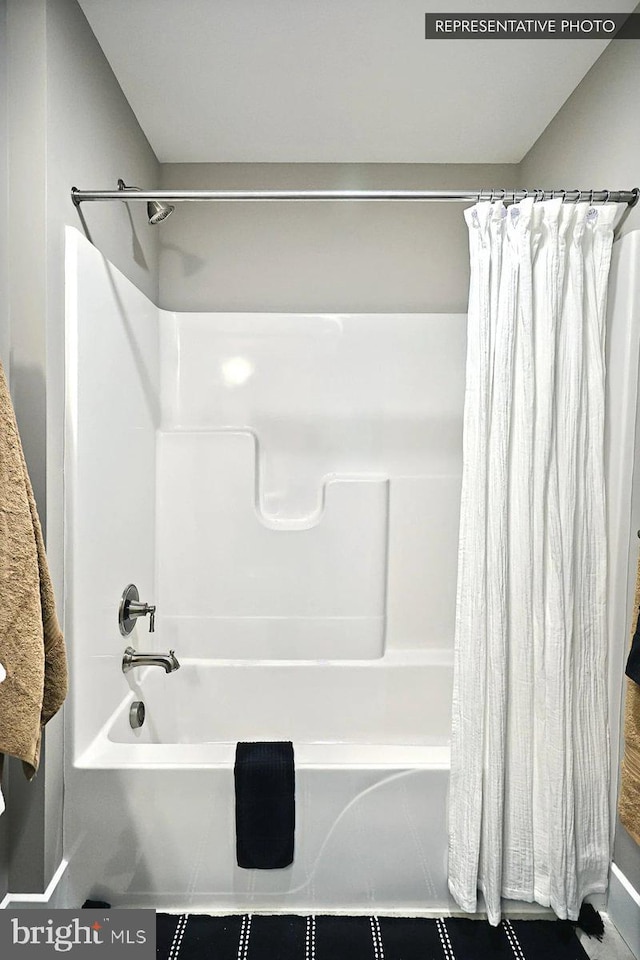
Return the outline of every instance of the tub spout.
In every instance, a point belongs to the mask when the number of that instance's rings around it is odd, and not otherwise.
[[[136,652],[134,648],[130,646],[125,649],[122,662],[122,671],[125,673],[137,666],[145,666],[150,665],[161,666],[167,674],[179,670],[180,666],[173,650],[170,650],[168,654],[160,654]]]

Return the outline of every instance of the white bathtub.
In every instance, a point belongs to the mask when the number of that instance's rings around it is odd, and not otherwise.
[[[213,911],[323,911],[428,913],[452,908],[446,887],[446,799],[448,779],[451,684],[451,653],[435,651],[427,655],[398,654],[367,663],[215,662],[185,660],[180,670],[167,676],[158,667],[132,671],[126,678],[132,689],[94,742],[73,765],[68,812],[78,831],[71,879],[77,896],[98,896],[116,904]],[[294,864],[287,869],[270,871],[244,870],[236,866],[233,769],[236,740],[289,739],[294,743],[296,770],[296,828]],[[127,721],[132,700],[143,699],[148,715],[143,728],[133,731]]]

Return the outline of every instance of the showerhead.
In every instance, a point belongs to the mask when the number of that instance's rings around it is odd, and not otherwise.
[[[161,222],[167,218],[175,209],[174,205],[155,200],[147,202],[147,210],[148,222],[151,224],[156,224]]]
[[[162,222],[175,210],[175,206],[171,204],[156,200],[152,200],[147,203],[147,214],[149,224],[154,225]],[[127,186],[122,179],[118,179],[118,189],[122,191],[131,191],[142,192],[140,188],[133,186]]]

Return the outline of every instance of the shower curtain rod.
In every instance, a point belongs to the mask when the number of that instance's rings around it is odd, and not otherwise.
[[[482,200],[501,201],[512,203],[531,197],[537,201],[559,198],[566,202],[587,201],[591,203],[625,203],[632,207],[638,202],[640,191],[638,187],[629,190],[537,189],[523,189],[423,190],[175,190],[141,190],[137,188],[122,190],[82,190],[73,187],[70,195],[75,206],[88,201],[118,200],[127,202],[148,201],[182,202],[209,201],[229,202],[234,201],[448,201],[478,202]]]

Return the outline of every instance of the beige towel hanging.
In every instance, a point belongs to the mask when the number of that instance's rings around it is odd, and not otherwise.
[[[621,768],[621,782],[618,806],[620,821],[636,842],[640,845],[640,686],[626,677],[626,689],[624,727],[624,750]],[[640,560],[639,558],[636,582],[634,605],[631,630],[634,634],[640,608]]]
[[[67,693],[67,665],[64,641],[57,619],[53,593],[36,506],[4,372],[0,363],[0,676],[6,673],[0,684],[0,773],[2,754],[12,755],[23,761],[24,774],[31,780],[38,768],[42,728],[61,706]]]

